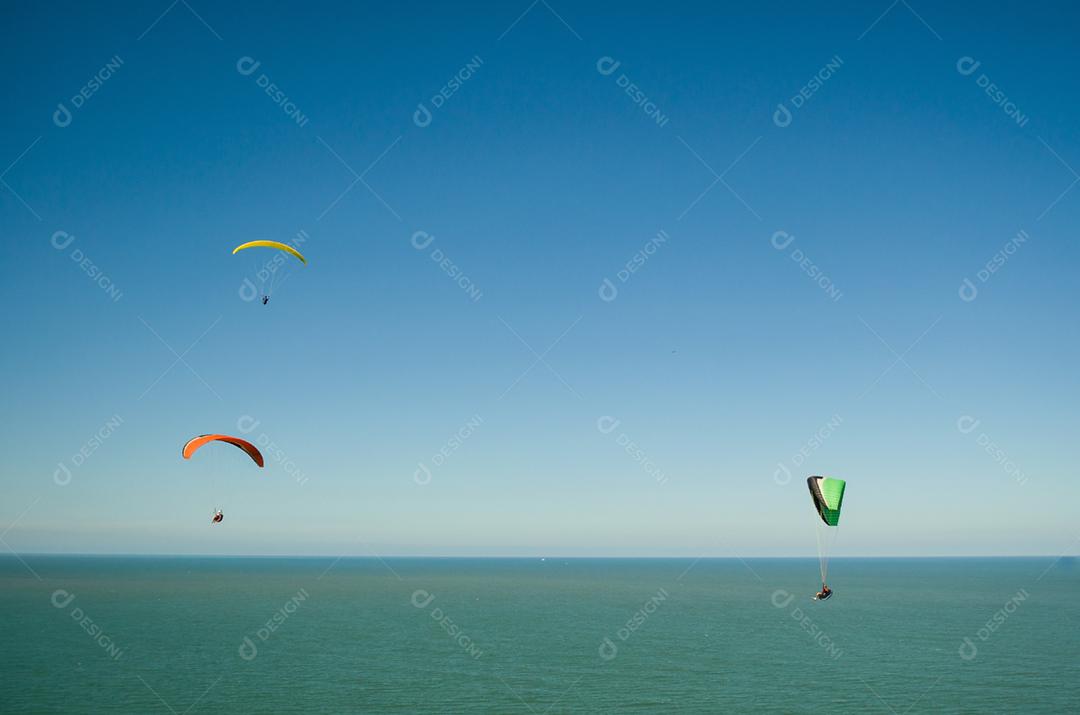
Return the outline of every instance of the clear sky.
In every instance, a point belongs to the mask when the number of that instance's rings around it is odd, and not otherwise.
[[[1076,442],[1079,346],[1076,285],[1080,150],[1078,10],[1074,3],[739,3],[378,3],[192,3],[3,3],[0,57],[9,74],[0,138],[3,319],[0,547],[21,552],[451,555],[796,555],[816,552],[807,474],[837,475],[849,482],[837,554],[1075,554],[1080,533]],[[249,239],[292,241],[302,231],[309,266],[288,262],[266,307],[240,294],[270,250],[229,253]],[[224,444],[181,460],[185,440],[208,431],[241,435],[264,447],[264,471]],[[222,528],[207,525],[213,507],[225,509]]]

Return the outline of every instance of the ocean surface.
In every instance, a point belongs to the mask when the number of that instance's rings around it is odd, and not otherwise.
[[[829,570],[835,596],[823,604],[810,600],[818,584],[816,559],[394,559],[22,556],[0,557],[0,712],[221,713],[335,713],[806,712],[1046,712],[1080,712],[1080,569],[1074,559],[835,559]]]

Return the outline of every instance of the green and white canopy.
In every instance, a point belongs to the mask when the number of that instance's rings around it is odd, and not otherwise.
[[[812,476],[807,479],[808,485],[815,507],[824,523],[829,526],[837,526],[839,521],[841,508],[846,484],[845,480],[819,476]]]

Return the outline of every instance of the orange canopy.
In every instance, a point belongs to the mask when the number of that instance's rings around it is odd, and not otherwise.
[[[206,434],[191,439],[183,446],[182,455],[184,459],[190,459],[195,452],[204,445],[213,441],[222,441],[233,445],[244,451],[260,468],[264,466],[264,458],[258,449],[248,441],[235,437],[219,434]]]

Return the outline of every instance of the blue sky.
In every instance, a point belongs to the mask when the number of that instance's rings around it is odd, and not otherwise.
[[[264,5],[4,4],[4,64],[12,69],[2,143],[3,416],[0,520],[5,548],[19,552],[451,555],[789,555],[815,552],[806,474],[828,474],[850,480],[837,554],[1075,554],[1080,487],[1072,443],[1077,405],[1076,228],[1080,204],[1075,41],[1079,11],[1071,6],[882,4],[723,6],[707,3],[578,5]],[[271,252],[229,255],[233,246],[253,239],[293,240],[302,230],[308,267],[290,262],[269,306],[243,300],[239,289]],[[239,433],[267,448],[261,472],[225,447],[180,460],[180,445],[201,432]],[[206,525],[213,506],[226,510],[223,529]]]

